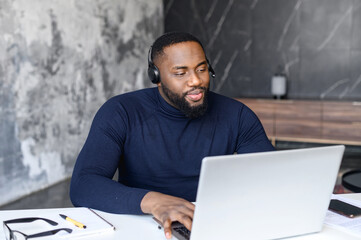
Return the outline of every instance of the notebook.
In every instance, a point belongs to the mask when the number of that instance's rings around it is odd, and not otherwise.
[[[190,240],[205,239],[209,240],[230,239],[275,239],[314,233],[321,231],[336,180],[345,147],[341,145],[324,147],[245,154],[209,157],[204,158],[202,164],[191,235]],[[179,234],[174,232],[175,236],[180,239],[188,239]]]
[[[108,233],[110,234],[114,232],[115,228],[111,223],[101,216],[95,211],[89,208],[81,207],[73,208],[65,209],[54,215],[49,217],[59,223],[58,227],[70,228],[73,230],[71,234],[63,234],[58,236],[59,238],[68,239],[76,239],[85,238],[89,236],[98,235],[103,235]],[[72,223],[61,218],[58,214],[62,214],[83,224],[87,227],[84,229],[77,227]]]

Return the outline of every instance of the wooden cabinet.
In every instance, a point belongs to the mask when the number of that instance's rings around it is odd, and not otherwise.
[[[296,138],[301,136],[304,138],[321,138],[321,104],[317,102],[312,104],[306,101],[280,101],[276,102],[276,107],[275,116],[276,114],[275,123],[275,136],[282,137],[291,137]]]
[[[323,138],[328,139],[348,140],[353,141],[357,141],[361,142],[361,102],[323,102],[323,119],[322,134]]]
[[[361,145],[361,102],[346,102],[324,101],[279,100],[263,99],[245,99],[237,99],[245,104],[253,110],[260,119],[264,127],[269,138],[273,140],[299,141],[327,143],[335,143],[355,145]]]

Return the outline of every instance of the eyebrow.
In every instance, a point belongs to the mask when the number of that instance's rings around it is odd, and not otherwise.
[[[171,69],[174,69],[176,70],[181,69],[186,69],[189,67],[185,66],[176,66]],[[205,60],[201,62],[196,65],[196,68],[204,64],[207,64],[207,61]]]

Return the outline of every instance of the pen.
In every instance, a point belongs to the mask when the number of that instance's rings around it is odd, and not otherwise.
[[[76,220],[70,218],[62,214],[59,214],[60,216],[61,217],[67,221],[71,222],[72,223],[76,226],[80,228],[81,228],[85,229],[86,227],[85,225],[81,223],[76,221]]]

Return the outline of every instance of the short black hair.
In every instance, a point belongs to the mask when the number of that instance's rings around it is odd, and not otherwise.
[[[198,38],[191,34],[186,32],[181,32],[175,31],[177,32],[169,32],[164,34],[158,38],[156,39],[151,48],[151,59],[152,61],[156,59],[159,56],[164,54],[164,48],[165,48],[174,44],[191,41],[199,43],[203,50],[204,53],[205,51],[202,44]]]

